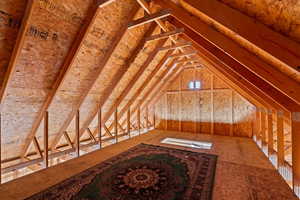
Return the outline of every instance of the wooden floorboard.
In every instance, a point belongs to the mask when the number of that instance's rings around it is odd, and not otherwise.
[[[266,184],[272,181],[272,185],[265,185],[266,188],[270,187],[274,188],[266,191],[267,196],[271,194],[280,198],[295,199],[291,191],[281,178],[268,160],[251,139],[245,138],[231,137],[211,135],[176,132],[170,132],[154,130],[150,132],[102,149],[85,155],[79,158],[67,161],[63,163],[24,177],[14,181],[3,184],[0,188],[0,199],[11,200],[23,199],[43,190],[60,182],[99,163],[128,149],[138,144],[142,143],[160,145],[160,141],[166,137],[171,137],[207,141],[211,141],[214,147],[210,150],[200,150],[163,144],[168,147],[208,153],[218,155],[217,168],[213,196],[213,199],[218,200],[234,199],[243,200],[256,199],[252,196],[256,189],[253,185],[253,177],[257,179],[257,173],[262,174]],[[280,191],[276,191],[276,188],[280,188]],[[250,176],[247,172],[251,171]]]

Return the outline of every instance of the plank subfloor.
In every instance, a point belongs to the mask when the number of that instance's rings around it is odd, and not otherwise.
[[[101,162],[130,148],[140,143],[168,146],[169,147],[219,155],[218,156],[217,168],[213,196],[213,200],[258,200],[262,199],[266,200],[270,199],[275,200],[290,200],[297,199],[293,194],[289,187],[279,175],[268,160],[251,139],[243,138],[220,136],[213,136],[209,135],[159,131],[156,130],[149,133],[119,143],[91,153],[55,166],[21,178],[17,180],[3,184],[0,188],[0,200],[14,200],[23,199],[54,185]],[[172,145],[160,144],[160,141],[166,137],[173,137],[187,139],[209,141],[213,142],[213,148],[210,150],[203,150],[181,147]]]

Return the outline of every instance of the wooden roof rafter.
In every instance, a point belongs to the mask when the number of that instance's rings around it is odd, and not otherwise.
[[[67,75],[76,59],[76,58],[79,53],[84,41],[88,35],[97,17],[101,10],[101,8],[98,4],[93,7],[91,7],[86,18],[85,22],[83,26],[79,32],[68,53],[61,67],[61,69],[51,89],[39,111],[37,116],[32,126],[31,130],[26,139],[21,152],[21,157],[24,157],[32,140],[36,133],[44,117],[45,110],[47,111],[55,97],[58,92],[63,84],[66,76]],[[111,2],[109,1],[102,1],[105,2]]]
[[[156,25],[154,24],[152,24],[147,31],[137,46],[133,51],[130,56],[126,61],[125,64],[122,69],[118,71],[109,87],[105,89],[104,93],[105,95],[101,97],[97,106],[99,109],[94,111],[83,124],[80,130],[80,136],[82,135],[85,130],[96,116],[99,111],[100,107],[101,109],[102,107],[109,97],[111,92],[112,91],[116,88],[118,84],[122,79],[142,49],[143,49],[146,42],[144,38],[147,37],[153,33],[156,27]],[[108,132],[109,134],[111,133],[109,132]]]
[[[166,66],[168,62],[170,57],[168,57],[172,54],[173,50],[169,50],[161,60],[160,62],[155,68],[147,77],[144,81],[142,85],[140,86],[134,94],[133,96],[127,103],[120,111],[119,118],[121,119],[126,113],[126,112],[130,107],[138,98],[140,95],[148,85],[150,82],[156,75],[160,70],[160,69],[165,67]],[[109,127],[110,131],[111,130],[113,125],[112,123]],[[170,65],[172,66],[174,62],[174,60],[173,60]]]
[[[94,75],[95,76],[90,79],[92,80],[84,92],[80,97],[77,104],[73,109],[71,113],[65,121],[60,129],[56,135],[50,146],[51,149],[54,150],[56,146],[64,132],[72,121],[75,116],[77,111],[80,107],[84,101],[86,97],[94,85],[94,84],[111,57],[121,40],[128,29],[127,27],[129,22],[134,18],[137,13],[139,8],[135,4],[130,15],[127,20],[127,23],[121,27],[121,28],[115,37],[115,38],[113,42],[99,65],[98,69],[95,71]]]
[[[148,67],[158,53],[159,52],[158,49],[165,44],[168,39],[164,39],[164,40],[159,41],[155,48],[147,58],[146,60],[127,85],[125,89],[122,92],[117,99],[117,101],[110,107],[109,111],[107,111],[102,120],[103,120],[103,124],[112,116],[116,109],[119,105],[125,98],[130,91],[135,85],[136,83],[144,72],[145,72]]]
[[[166,84],[164,83],[169,81],[169,80],[173,75],[175,73],[179,70],[180,66],[180,65],[174,62],[177,60],[173,60],[173,61],[160,76],[161,78],[156,80],[156,81],[152,86],[146,93],[144,97],[143,96],[144,101],[139,101],[135,107],[136,108],[132,109],[132,112],[135,113],[137,112],[138,108],[140,108],[145,102],[150,95],[153,94],[159,93],[159,92],[161,88],[160,86]],[[120,124],[124,124],[126,122],[125,120]],[[125,107],[123,111],[124,111],[126,107]],[[134,115],[133,116],[134,118]]]
[[[34,6],[34,1],[32,0],[28,0],[24,16],[23,18],[21,27],[18,33],[17,39],[15,45],[6,71],[4,77],[3,82],[0,88],[0,113],[2,109],[2,104],[4,100],[7,90],[13,75],[15,72],[16,68],[16,64],[19,57],[24,44],[28,26],[30,25],[29,22],[32,16],[32,14]]]
[[[258,48],[269,54],[270,56],[274,57],[274,59],[283,63],[288,67],[292,69],[296,73],[300,74],[296,67],[299,66],[300,60],[300,45],[296,42],[285,36],[279,33],[274,31],[263,24],[254,19],[231,7],[219,1],[215,0],[202,0],[200,4],[200,1],[186,0],[181,1],[182,6],[187,9],[201,18],[203,15],[211,20],[223,28],[231,31],[235,33],[244,38],[244,42],[247,41],[251,43],[256,48]],[[260,30],[258,31],[248,31],[250,30]]]
[[[175,4],[169,1],[163,0],[154,0],[154,4],[155,3],[163,8],[167,8],[172,9],[172,16],[177,20],[172,20],[173,22],[176,21],[180,22],[175,26],[180,27],[180,25],[184,24],[184,28],[188,27],[190,29],[195,32],[207,42],[209,42],[215,50],[222,51],[222,53],[217,56],[223,60],[227,59],[229,55],[244,68],[250,71],[262,80],[266,82],[271,86],[285,95],[292,101],[300,106],[300,93],[296,91],[300,91],[300,85],[294,80],[290,78],[286,75],[276,69],[253,54],[246,50],[241,47],[236,43],[219,32],[215,30],[205,23],[196,17],[191,15],[187,12],[180,8]]]

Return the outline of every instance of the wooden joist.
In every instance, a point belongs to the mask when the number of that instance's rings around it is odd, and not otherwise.
[[[56,79],[51,88],[51,90],[48,94],[46,98],[46,99],[38,112],[37,116],[33,124],[30,132],[27,136],[26,143],[25,141],[24,147],[21,152],[21,156],[23,157],[27,151],[28,148],[32,139],[35,135],[43,119],[45,111],[49,108],[56,95],[63,84],[64,81],[66,76],[67,75],[76,59],[76,58],[79,53],[84,41],[88,35],[97,17],[101,10],[101,9],[96,6],[92,7],[87,16],[85,22],[82,27],[74,41],[61,67],[60,66],[61,69]]]
[[[138,5],[134,5],[130,14],[130,15],[127,20],[128,22],[121,27],[114,39],[110,47],[106,52],[105,55],[99,64],[97,68],[94,73],[94,76],[90,78],[91,80],[89,84],[85,89],[83,93],[80,97],[77,103],[74,107],[72,112],[71,113],[67,118],[58,132],[55,137],[51,145],[51,149],[55,149],[56,146],[64,132],[72,121],[76,114],[76,109],[79,109],[88,94],[93,87],[99,76],[110,59],[115,50],[116,49],[127,30],[127,26],[129,22],[130,21],[131,21],[136,14],[138,10]]]
[[[190,42],[186,42],[184,43],[178,43],[174,45],[171,45],[159,48],[159,51],[164,51],[177,49],[191,46],[193,44]]]
[[[133,21],[129,23],[128,28],[129,29],[130,29],[146,24],[154,21],[160,19],[170,16],[171,12],[171,10],[169,9],[164,9],[166,10],[162,10],[150,15],[148,15],[139,19]]]
[[[203,0],[199,1],[189,0],[180,1],[184,7],[199,16],[204,15],[209,18],[224,29],[232,31],[240,36],[257,48],[260,49],[284,63],[289,67],[297,71],[296,67],[299,66],[300,60],[300,45],[286,36],[275,31],[271,29],[265,25],[259,22],[254,18],[246,15],[239,11],[219,1],[215,0]],[[250,30],[260,30],[258,31],[248,31]]]
[[[181,34],[185,31],[184,30],[183,28],[178,28],[180,29],[174,29],[176,30],[166,32],[159,34],[150,36],[145,39],[147,42],[152,41],[160,40],[163,39],[173,36],[180,34]]]
[[[227,62],[229,67],[233,68],[240,73],[247,71],[247,74],[243,73],[242,76],[246,78],[250,76],[250,72],[255,76],[257,81],[252,80],[251,82],[260,86],[268,84],[268,88],[261,88],[266,92],[270,92],[272,89],[272,97],[280,96],[277,101],[280,100],[285,104],[289,104],[289,106],[294,106],[298,107],[300,104],[300,92],[300,86],[298,82],[292,79],[269,64],[265,62],[236,43],[211,27],[196,17],[191,15],[187,12],[180,8],[175,4],[169,1],[163,0],[155,0],[154,2],[164,8],[167,7],[172,9],[172,15],[176,20],[172,19],[171,21],[177,21],[181,23],[172,23],[177,27],[181,27],[185,28],[185,34],[188,28],[198,34],[198,39],[202,39],[201,45],[224,62]],[[275,91],[275,90],[281,91],[279,93]],[[261,79],[260,83],[256,82]],[[284,98],[285,95],[289,98]]]

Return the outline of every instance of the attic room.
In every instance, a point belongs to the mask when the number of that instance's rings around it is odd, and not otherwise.
[[[290,200],[300,199],[300,0],[70,0],[0,0],[0,200],[54,200],[58,199],[107,200]]]

